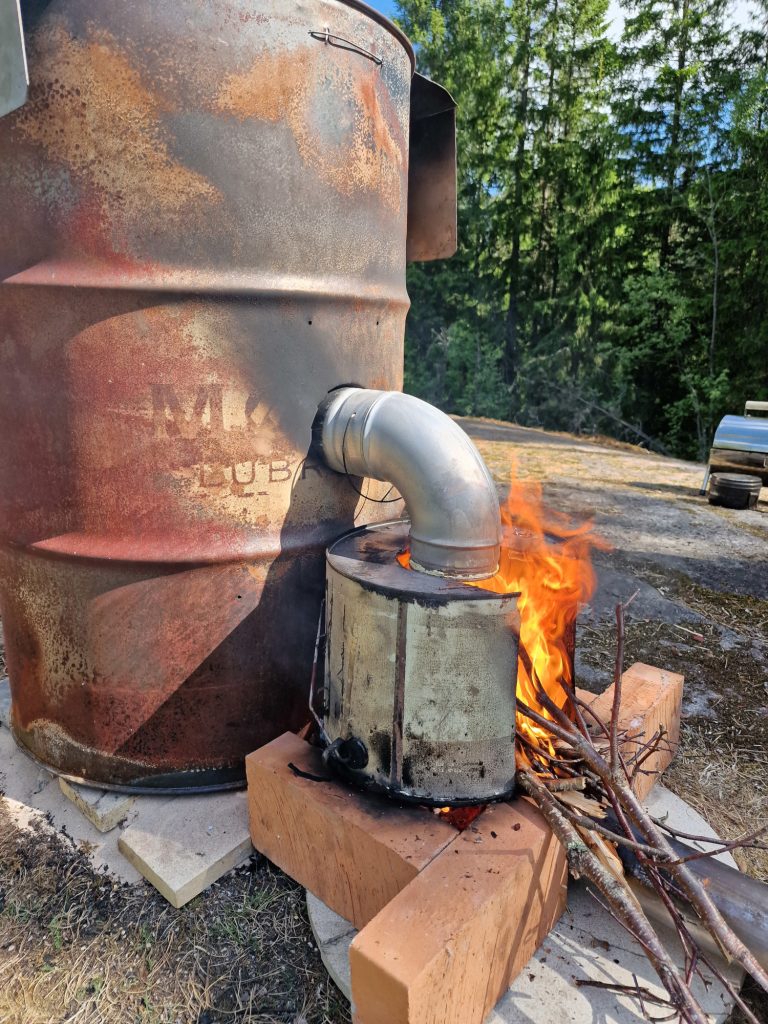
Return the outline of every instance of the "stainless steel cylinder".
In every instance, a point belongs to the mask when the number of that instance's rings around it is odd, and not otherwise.
[[[409,523],[400,521],[356,530],[333,545],[327,555],[324,725],[330,744],[330,761],[352,782],[408,800],[438,806],[485,802],[511,795],[515,770],[515,702],[519,623],[516,594],[499,595],[452,580],[404,569],[395,556],[407,546]]]

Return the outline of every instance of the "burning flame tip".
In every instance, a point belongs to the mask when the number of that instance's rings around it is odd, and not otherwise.
[[[538,699],[539,688],[560,707],[565,707],[573,680],[572,664],[575,623],[578,608],[592,597],[596,582],[591,560],[592,550],[606,545],[595,535],[592,520],[575,524],[570,517],[545,507],[540,482],[518,479],[513,464],[508,497],[501,511],[505,535],[498,574],[490,579],[472,584],[497,593],[519,592],[520,623],[517,695],[522,702],[545,717],[551,718]],[[517,730],[522,738],[554,755],[554,748],[549,733],[518,712]],[[519,757],[527,762],[524,745],[518,745]]]
[[[519,479],[514,463],[510,475],[509,495],[501,510],[504,535],[498,572],[492,578],[468,584],[499,594],[519,593],[517,605],[520,618],[517,696],[520,701],[547,719],[552,719],[539,700],[540,689],[559,707],[566,708],[573,681],[573,655],[576,616],[580,606],[588,602],[594,592],[596,581],[591,558],[593,549],[610,550],[610,546],[594,532],[592,520],[576,523],[565,514],[545,507],[540,482]],[[525,750],[531,745],[554,756],[555,750],[549,732],[531,721],[524,713],[517,713],[518,760],[527,766],[531,764]],[[406,550],[396,557],[404,568],[410,567],[410,553]]]

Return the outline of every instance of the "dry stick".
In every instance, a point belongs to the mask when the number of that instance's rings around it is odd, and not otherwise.
[[[757,838],[768,832],[768,826],[764,826],[758,830],[742,838],[723,842],[719,846],[707,851],[698,851],[667,863],[676,864],[685,864],[690,862],[715,856],[738,849],[745,849],[764,850],[768,849],[768,844],[757,842]]]
[[[592,718],[595,724],[607,739],[609,735],[608,728],[605,723],[589,704],[574,694],[572,698],[575,704],[583,711],[587,712]],[[588,728],[581,731],[586,735],[590,735]]]
[[[615,832],[602,825],[593,818],[577,814],[567,805],[559,802],[561,812],[577,827],[595,832],[617,845],[622,845],[642,854],[654,861],[658,859],[665,863],[662,851]],[[545,780],[540,780],[545,784],[548,792],[556,792],[550,785],[546,785]]]
[[[542,691],[538,699],[555,720],[548,720],[518,700],[518,706],[531,720],[571,745],[581,756],[588,767],[600,777],[609,793],[613,795],[649,844],[661,850],[673,862],[676,856],[662,831],[657,827],[632,790],[613,774],[610,766],[581,735],[553,701]],[[702,882],[692,874],[685,864],[672,864],[666,865],[670,874],[727,957],[734,959],[768,992],[768,974],[727,924],[709,897]]]
[[[694,973],[701,974],[697,966],[699,958],[708,967],[743,1010],[750,1024],[759,1024],[736,990],[710,960],[701,952],[671,898],[672,891],[680,898],[684,894],[661,877],[656,861],[641,849],[637,849],[638,858],[645,863],[652,884],[668,911],[677,931],[686,956],[687,968],[685,981],[689,983]],[[665,734],[663,725],[656,735],[639,747],[631,777],[620,750],[618,754],[624,772],[631,786],[638,773],[641,764],[653,752],[658,749]],[[623,610],[620,606],[617,610],[618,633],[621,649],[616,660],[615,676],[620,680],[622,673],[624,627]],[[620,823],[629,837],[634,837],[632,830],[614,793],[606,786],[606,793]],[[592,716],[603,735],[611,739],[608,728],[589,706],[582,701],[560,681],[565,691]],[[578,713],[578,723],[585,738],[594,746],[594,742],[587,729],[582,715]],[[613,735],[618,735],[618,715],[612,715]],[[591,819],[585,818],[581,827],[588,827]],[[599,780],[589,772],[585,772],[594,782]],[[757,836],[753,834],[742,838],[748,841]],[[637,596],[636,592],[624,608],[628,606]],[[654,823],[664,827],[664,823],[653,819]],[[541,680],[535,679],[541,692]],[[546,706],[546,693],[541,703]],[[685,834],[687,838],[706,838],[689,836]],[[560,808],[565,811],[565,807],[560,803]],[[719,851],[710,851],[706,856]],[[566,725],[573,727],[566,719]],[[638,764],[638,758],[645,752]],[[564,716],[557,716],[562,721]],[[675,832],[667,827],[667,831]]]
[[[589,893],[595,900],[617,923],[620,927],[634,938],[637,938],[628,927],[625,921],[615,914],[613,910],[597,896],[593,891]],[[680,1017],[679,1011],[675,1011],[673,1015],[669,1017],[655,1019],[658,1021],[665,1021]],[[672,1005],[670,1001],[669,1005]]]
[[[739,992],[719,969],[698,946],[679,910],[670,897],[657,872],[651,867],[650,872],[653,877],[654,887],[661,897],[674,925],[688,960],[686,979],[689,984],[694,973],[698,974],[704,984],[708,987],[708,983],[698,966],[699,959],[714,976],[741,1009],[749,1024],[761,1024],[743,1000]]]
[[[668,854],[636,842],[619,802],[610,787],[606,787],[608,796],[620,823],[627,833],[627,839],[611,833],[588,818],[580,818],[560,803],[560,809],[577,825],[604,834],[615,842],[635,847],[640,860],[645,862],[653,886],[667,908],[678,932],[680,940],[686,953],[687,981],[693,975],[699,955],[698,948],[673,904],[665,882],[656,868],[657,863],[679,864],[720,851],[692,855],[688,858],[670,860]],[[643,761],[659,748],[665,734],[662,726],[655,736],[638,748],[640,752],[646,751],[640,761],[635,763],[634,770],[630,773],[617,742],[620,703],[614,699],[610,732],[588,705],[584,705],[560,680],[561,686],[573,699],[581,734],[594,746],[578,704],[582,704],[595,720],[604,734],[608,734],[615,765],[623,769],[615,776],[619,782],[623,773],[631,786]],[[624,607],[620,606],[616,609],[619,642],[615,667],[615,678],[620,684],[623,671]],[[535,672],[530,664],[530,660],[526,659],[529,675],[539,691],[540,703],[547,707],[548,699]],[[742,1001],[730,984],[713,966],[709,965],[729,991],[733,993],[740,1005]],[[574,728],[564,712],[558,708],[549,710],[565,725]],[[758,1024],[746,1006],[745,1011],[752,1024]],[[728,959],[728,952],[715,934],[716,939]],[[754,839],[753,834],[746,839]]]
[[[695,972],[707,983],[697,966],[699,960],[709,969],[742,1010],[749,1024],[760,1024],[737,990],[716,966],[698,947],[669,893],[653,861],[643,858],[642,850],[638,849],[638,857],[645,861],[651,883],[667,909],[678,936],[686,957],[686,985],[690,983]],[[589,818],[580,818],[560,802],[558,808],[578,825],[598,831],[617,842],[641,847],[624,837],[612,834]],[[637,938],[624,920],[606,905],[605,910],[623,927]],[[617,806],[617,814],[622,822],[626,825],[621,809]],[[683,895],[678,890],[674,890],[679,899]],[[669,1018],[657,1018],[657,1024]]]
[[[624,607],[621,603],[616,608],[617,636],[618,636],[614,670],[614,691],[609,735],[610,753],[610,766],[612,774],[618,782],[620,769],[619,742],[619,718],[621,707],[624,645]]]
[[[662,748],[661,744],[666,734],[666,730],[661,726],[650,742],[639,748],[630,764],[631,770],[630,784],[633,784],[639,774],[655,774],[642,769],[642,765]],[[672,748],[669,744],[664,752],[671,752]],[[642,749],[646,752],[641,753]]]
[[[705,851],[697,851],[687,855],[669,860],[659,850],[645,844],[638,843],[608,830],[589,818],[576,819],[571,816],[575,823],[587,828],[592,828],[615,842],[626,845],[643,852],[651,859],[664,864],[683,864],[739,849],[750,849],[763,850],[768,849],[768,844],[756,841],[768,832],[768,825],[731,840],[719,840],[712,837],[697,836],[678,831],[665,825],[656,818],[651,819],[660,827],[674,836],[692,840],[708,842],[713,848]],[[639,765],[658,750],[658,744],[664,734],[663,726],[655,735],[656,743],[648,749],[640,761],[635,762],[631,776],[633,782],[638,772]],[[551,783],[543,779],[551,793],[572,788],[566,784]],[[643,774],[657,774],[657,772],[649,772]]]
[[[656,865],[645,858],[642,854],[638,854],[638,860],[646,867],[651,884],[667,910],[677,932],[686,960],[686,980],[689,984],[696,967],[699,954],[698,947],[676,906],[673,899],[673,892],[680,898],[679,892],[670,886],[669,892],[664,878]],[[622,813],[622,827],[630,831],[631,829]]]
[[[582,777],[593,787],[601,785],[598,777],[584,768],[583,763],[574,761],[572,765],[556,757],[539,747],[518,731],[516,739],[527,749],[529,759],[534,758],[539,762],[542,772],[563,773],[569,778]],[[546,783],[550,776],[541,774],[542,781]],[[574,768],[575,763],[579,765],[579,769]]]
[[[667,910],[674,924],[686,958],[686,982],[690,983],[691,973],[696,961],[697,947],[676,910],[672,898],[673,891],[679,898],[683,895],[663,878],[656,865],[658,859],[665,860],[664,855],[652,860],[644,850],[637,850],[638,861],[645,864],[651,884]],[[623,675],[624,622],[624,606],[619,605],[616,610],[618,634],[617,653],[615,664],[615,675],[621,682]],[[603,784],[608,800],[625,835],[634,839],[635,835],[613,790]],[[624,774],[631,790],[637,775],[638,766],[630,773],[622,751],[618,749],[618,755]],[[618,732],[619,706],[614,699],[612,710],[611,731],[609,735],[616,736]],[[658,741],[653,737],[639,749],[654,752],[664,733],[662,725],[658,731]],[[636,591],[626,606],[631,603],[637,595]],[[616,775],[617,780],[621,782],[621,775]]]
[[[590,850],[575,828],[562,813],[557,800],[530,770],[521,770],[516,775],[521,789],[533,799],[544,815],[553,832],[564,847],[570,871],[575,878],[586,877],[598,887],[614,910],[619,914],[646,951],[649,959],[670,996],[673,1005],[689,1024],[707,1024],[707,1016],[688,987],[645,915],[628,893],[626,885],[611,874]]]
[[[714,976],[741,1009],[749,1024],[761,1024],[742,998],[739,992],[713,962],[699,947],[681,913],[662,879],[658,870],[653,864],[646,862],[650,879],[655,890],[660,897],[676,930],[686,956],[687,965],[686,980],[689,984],[694,973],[698,974],[705,986],[709,985],[698,965],[699,960]],[[678,898],[682,895],[678,891]],[[642,854],[638,858],[642,860]]]
[[[658,866],[639,851],[638,860],[645,865],[652,886],[662,901],[678,934],[681,945],[685,953],[687,966],[686,981],[689,985],[694,973],[698,974],[704,984],[708,987],[708,983],[698,966],[699,960],[708,968],[745,1015],[748,1024],[761,1024],[743,1000],[739,992],[713,962],[704,953],[699,947],[681,913],[671,896],[675,894],[679,900],[683,895],[679,889],[668,884],[662,877]],[[629,828],[622,813],[621,820],[625,828]]]
[[[714,845],[723,841],[712,836],[705,836],[685,832],[667,824],[665,820],[652,816],[652,819],[656,825],[676,838],[681,839],[698,842],[703,842]],[[736,839],[732,841],[735,844],[739,845],[745,840],[749,840],[749,834],[745,834],[741,839]],[[768,830],[768,826],[766,826],[762,831]]]
[[[637,854],[639,862],[645,865],[651,885],[667,910],[677,932],[685,956],[686,968],[686,983],[690,983],[697,966],[700,951],[676,906],[672,897],[685,898],[682,893],[662,875],[657,864],[641,851]],[[609,791],[609,799],[621,826],[627,835],[635,835],[616,796]],[[721,979],[726,989],[730,992],[732,987],[725,979]],[[696,971],[703,980],[707,984],[700,971]],[[750,1019],[749,1024],[759,1024]]]
[[[664,999],[646,988],[640,986],[634,974],[635,985],[627,985],[605,982],[589,979],[576,979],[574,983],[577,987],[591,987],[636,997],[659,1006],[670,1008],[674,1005],[668,999]]]
[[[585,791],[587,780],[585,776],[577,776],[569,779],[552,779],[544,778],[541,780],[550,792]]]
[[[674,880],[678,898],[686,898],[716,942],[727,962],[736,958],[767,992],[765,981],[768,975],[721,916],[719,911],[711,901],[702,881],[685,869],[685,874],[689,875],[693,885],[689,888],[673,869],[669,873]],[[658,865],[641,851],[637,851],[639,859],[645,862],[654,887],[670,913],[674,917],[671,899],[665,882],[658,873]],[[624,787],[620,785],[611,788],[605,775],[602,780],[608,797],[619,821],[628,836],[634,835],[625,815],[625,807],[620,800]],[[662,860],[671,867],[686,863],[686,858],[681,860],[675,855],[670,861],[668,853],[671,849],[662,833],[656,830],[655,836],[663,841],[665,856]],[[654,828],[650,833],[642,832],[642,821],[631,814],[631,807],[626,809],[647,842],[654,842]],[[627,793],[642,817],[652,820],[635,796],[630,786]],[[548,699],[546,694],[542,693],[542,703],[546,706]],[[560,716],[561,725],[568,726],[568,721]],[[750,968],[750,962],[754,963],[758,975]],[[681,934],[681,941],[685,944],[685,937]],[[706,856],[717,851],[710,851]]]
[[[620,764],[631,791],[639,765],[630,773],[626,760],[617,742],[619,734],[620,700],[616,699],[616,684],[621,685],[623,673],[623,660],[625,629],[624,612],[639,594],[637,590],[624,605],[620,604],[616,606],[617,634],[617,650],[614,668],[614,699],[612,703],[611,729],[601,722],[602,731],[608,737],[612,760],[615,753],[615,764]],[[655,861],[638,848],[638,858],[646,864],[657,892],[672,915],[672,905],[665,885],[654,866]],[[634,841],[634,835],[615,792],[602,779],[607,797],[617,818],[627,837]],[[655,750],[664,734],[663,724],[654,736],[639,748],[646,751],[646,757]],[[534,675],[541,706],[546,707],[551,700],[545,691],[538,676]],[[582,720],[581,733],[599,757],[593,738],[585,727]],[[567,727],[572,725],[565,716],[556,712],[558,720]],[[670,863],[679,861],[677,857],[670,861],[662,854],[654,859]],[[567,695],[569,691],[562,681],[558,680]],[[730,959],[728,952],[723,948],[726,959]],[[621,781],[621,774],[616,774],[617,781]],[[685,946],[685,938],[680,934],[681,941]],[[599,721],[598,716],[593,713],[594,720]],[[692,855],[695,860],[698,855]],[[678,896],[684,895],[678,891]]]
[[[668,887],[673,888],[661,876],[657,868],[658,861],[669,861],[662,851],[654,851],[655,857],[648,856],[653,848],[642,849],[642,844],[638,844],[636,851],[639,860],[646,866],[652,885],[673,919],[686,955],[696,950],[694,941],[682,928],[682,921],[676,913]],[[637,590],[626,604],[617,606],[616,613],[618,632],[617,654],[614,671],[615,679],[621,681],[623,672],[624,620],[623,611],[637,596]],[[630,840],[636,842],[634,834],[614,790],[597,777],[598,786],[602,783],[605,793],[619,823]],[[610,747],[612,737],[617,737],[619,733],[618,724],[619,720],[618,705],[613,701],[610,733],[604,723],[601,723],[603,732],[608,735]],[[613,749],[631,789],[636,773],[630,773],[620,748],[614,744]],[[535,680],[538,687],[538,695],[543,706],[547,705],[549,698],[536,675]],[[592,735],[583,726],[581,732],[593,750],[597,753]],[[557,715],[559,721],[566,726],[572,725],[564,715]],[[674,893],[679,898],[684,898],[684,894],[676,888]],[[729,959],[727,951],[721,947],[725,957]],[[617,774],[617,781],[621,781],[621,774]],[[618,843],[624,843],[624,839],[618,838]],[[653,743],[653,739],[643,746]],[[564,684],[558,680],[565,690]]]
[[[540,685],[539,679],[529,654],[524,646],[518,645],[518,659],[522,664],[527,674],[530,681],[533,686]],[[573,706],[576,719],[580,727],[586,728],[583,719],[575,703],[575,694],[574,687],[565,683],[560,677],[558,681],[565,695],[565,702],[564,707]]]

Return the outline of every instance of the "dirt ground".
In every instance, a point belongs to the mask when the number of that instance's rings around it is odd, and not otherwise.
[[[703,468],[626,446],[605,446],[516,427],[506,429],[494,424],[493,441],[482,423],[470,431],[486,435],[476,441],[497,480],[509,479],[511,459],[517,476],[542,480],[546,503],[578,520],[592,519],[596,532],[611,544],[611,551],[597,552],[598,587],[590,606],[580,615],[576,671],[579,685],[600,691],[610,682],[615,650],[615,605],[638,592],[627,614],[626,661],[642,661],[682,673],[686,677],[681,751],[665,778],[666,784],[689,802],[729,839],[743,833],[768,814],[768,492],[764,488],[758,510],[734,511],[711,506],[699,493]],[[768,853],[755,851],[736,854],[742,868],[768,882]]]
[[[578,684],[598,691],[610,682],[615,639],[614,606],[639,591],[628,614],[627,661],[639,660],[681,672],[686,678],[682,748],[665,781],[727,837],[735,837],[768,815],[768,502],[748,513],[711,508],[698,494],[702,468],[621,445],[606,445],[476,420],[468,426],[501,486],[508,482],[512,461],[519,476],[543,480],[547,502],[576,519],[591,518],[612,549],[597,554],[599,587],[580,620],[577,651]],[[301,890],[259,856],[177,912],[145,884],[127,886],[92,871],[85,852],[47,829],[19,832],[0,801],[0,1023],[12,1024],[349,1024],[349,1009],[326,976],[313,942]],[[736,855],[744,870],[768,882],[768,855],[756,852]],[[754,1009],[768,1021],[768,1008],[754,996]]]

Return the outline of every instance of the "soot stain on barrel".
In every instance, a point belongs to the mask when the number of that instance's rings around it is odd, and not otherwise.
[[[382,769],[389,772],[391,768],[391,734],[382,731],[378,731],[370,735],[369,745]]]

